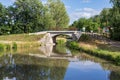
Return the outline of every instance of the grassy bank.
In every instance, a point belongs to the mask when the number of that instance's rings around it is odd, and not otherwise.
[[[53,49],[55,53],[61,54],[64,55],[66,54],[66,43],[65,45],[66,39],[62,38],[58,38],[60,39],[57,39],[57,46],[56,44],[54,49]]]
[[[115,64],[120,65],[120,48],[109,45],[111,44],[106,44],[103,42],[99,40],[97,40],[93,39],[95,40],[88,38],[88,40],[86,40],[82,39],[86,37],[84,36],[85,37],[80,37],[82,38],[79,43],[75,42],[68,42],[68,47],[72,48],[73,49],[80,50],[92,55],[102,58],[108,60],[113,61]]]
[[[45,34],[36,35],[22,34],[15,34],[11,35],[6,35],[0,36],[0,41],[37,41],[41,39],[44,35]]]
[[[0,51],[9,51],[13,49],[16,50],[14,49],[21,48],[29,48],[36,47],[40,46],[40,43],[38,42],[44,35],[45,34],[36,35],[22,34],[16,34],[12,35],[8,35],[0,36]]]

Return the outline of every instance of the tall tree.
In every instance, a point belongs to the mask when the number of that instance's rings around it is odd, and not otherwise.
[[[53,19],[52,15],[50,13],[48,5],[44,5],[44,9],[45,13],[44,16],[43,21],[45,28],[45,30],[53,30],[51,29],[55,28],[55,21]]]
[[[10,29],[7,25],[7,16],[8,18],[7,13],[7,8],[6,10],[5,6],[3,6],[0,2],[0,35],[5,34],[7,34],[10,30]]]
[[[110,8],[105,8],[101,11],[100,16],[101,23],[102,29],[104,27],[108,27],[109,25],[110,16],[109,18],[110,10]]]
[[[76,27],[79,29],[77,30],[82,30],[83,27],[87,27],[85,26],[86,20],[85,18],[81,18],[79,19],[78,20]]]
[[[17,0],[14,4],[16,11],[15,15],[16,14],[15,24],[20,32],[21,33],[36,32],[37,31],[44,30],[45,29],[43,21],[44,17],[43,17],[45,13],[44,10],[44,8],[41,1],[37,0],[32,1],[34,0]]]
[[[69,17],[66,11],[66,9],[64,3],[60,0],[48,0],[47,4],[49,7],[49,11],[52,16],[52,17],[55,22],[55,28],[58,28],[59,29],[68,27],[69,19]]]
[[[110,24],[111,22],[112,31],[111,38],[116,39],[114,40],[119,40],[120,42],[120,0],[109,0],[113,3],[113,7],[111,11],[111,17]]]
[[[12,34],[13,33],[18,33],[15,31],[17,31],[15,23],[14,25],[16,16],[15,12],[16,14],[16,9],[12,6],[8,6],[7,9],[7,16],[6,14],[7,18],[7,25],[10,29],[10,32],[8,33]]]

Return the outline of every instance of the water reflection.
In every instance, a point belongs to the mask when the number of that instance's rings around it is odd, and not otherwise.
[[[67,67],[66,75],[64,79],[65,80],[75,80],[73,79],[78,80],[109,80],[109,76],[110,72],[109,70],[105,70],[101,67],[102,66],[97,63],[95,63],[91,61],[81,61],[79,62],[72,62],[70,63],[68,69]]]
[[[64,45],[55,45],[48,44],[44,45],[43,44],[40,48],[39,46],[40,51],[46,56],[49,57],[53,57],[57,56],[61,57],[66,56],[72,56],[72,55],[69,49]]]
[[[3,80],[1,79],[6,80],[10,80],[8,79],[13,80],[63,80],[66,70],[68,63],[68,61],[67,60],[63,60],[49,59],[39,58],[31,56],[18,54],[14,54],[13,57],[15,60],[15,65],[17,66],[13,67],[8,65],[12,65],[11,64],[9,60],[10,57],[7,55],[4,56],[4,57],[0,58],[0,62],[2,65],[2,67],[0,69],[0,79]],[[9,62],[7,64],[4,62],[4,58],[7,58],[5,59]]]
[[[53,55],[59,54],[60,56],[59,50],[63,51],[61,48],[58,49],[58,51],[57,50],[55,46],[54,48],[53,45],[46,45],[39,48],[31,49],[27,49],[23,50],[19,49],[13,54],[14,53],[8,53],[10,54],[4,53],[0,58],[0,80],[120,80],[120,67],[118,66],[116,66],[111,63],[101,59],[91,56],[81,52],[76,55],[77,61],[70,60],[73,58],[68,56],[67,55],[66,59],[58,59],[58,55],[55,59],[49,57],[53,57]],[[68,48],[64,47],[64,49],[66,48],[66,51],[70,53],[74,54],[77,52],[73,51],[71,53],[69,49],[68,51]],[[48,57],[38,57],[41,56],[44,55]],[[59,47],[61,47],[61,46],[56,46]],[[62,56],[59,57],[63,57],[63,54]],[[29,55],[32,54],[34,55]],[[56,51],[58,52],[54,52]],[[34,56],[35,55],[37,56]]]
[[[42,45],[39,49],[45,54],[43,55],[50,56],[53,54],[53,45],[51,44],[45,44],[47,45]]]

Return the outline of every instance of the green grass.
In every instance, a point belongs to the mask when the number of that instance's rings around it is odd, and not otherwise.
[[[66,54],[66,49],[65,40],[63,39],[59,39],[58,41],[57,39],[57,44],[54,50],[55,53],[62,54]]]
[[[17,43],[14,42],[12,45],[12,49],[17,50]]]
[[[41,43],[37,42],[45,35],[43,34],[39,35],[35,35],[23,34],[14,34],[12,35],[4,35],[0,36],[0,51],[6,51],[17,50],[17,48],[29,48],[36,47],[40,46]]]
[[[14,34],[12,35],[6,35],[0,36],[0,41],[39,41],[44,35],[45,34],[36,35],[22,34]]]
[[[0,44],[0,51],[4,51],[4,45],[2,44]]]
[[[69,42],[69,45],[68,46],[73,49],[80,50],[92,55],[97,56],[104,59],[113,61],[114,62],[118,65],[120,65],[120,52],[111,52],[106,50],[98,49],[100,48],[96,49],[91,47],[91,49],[86,47],[82,45],[83,46],[78,46],[78,43],[74,42]]]
[[[72,49],[85,52],[91,55],[93,55],[107,60],[112,61],[114,61],[112,62],[118,65],[120,65],[120,49],[106,44],[100,44],[93,42],[95,43],[91,42],[87,41],[89,42],[78,42],[80,43],[76,42],[72,41],[74,42],[68,42],[68,45],[67,46]]]
[[[6,50],[9,51],[11,50],[11,45],[10,44],[6,44]]]
[[[82,41],[87,42],[93,40],[90,38],[91,37],[86,34],[82,34],[79,40],[80,41]]]

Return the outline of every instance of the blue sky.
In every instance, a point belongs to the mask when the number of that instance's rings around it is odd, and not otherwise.
[[[74,21],[82,17],[88,18],[92,16],[97,15],[100,13],[103,8],[110,8],[112,6],[109,2],[109,0],[61,0],[64,2],[68,15],[69,13],[70,20],[70,24]],[[12,4],[15,0],[0,0],[0,1],[3,5],[8,6]],[[46,0],[40,0],[44,3],[46,3]]]

